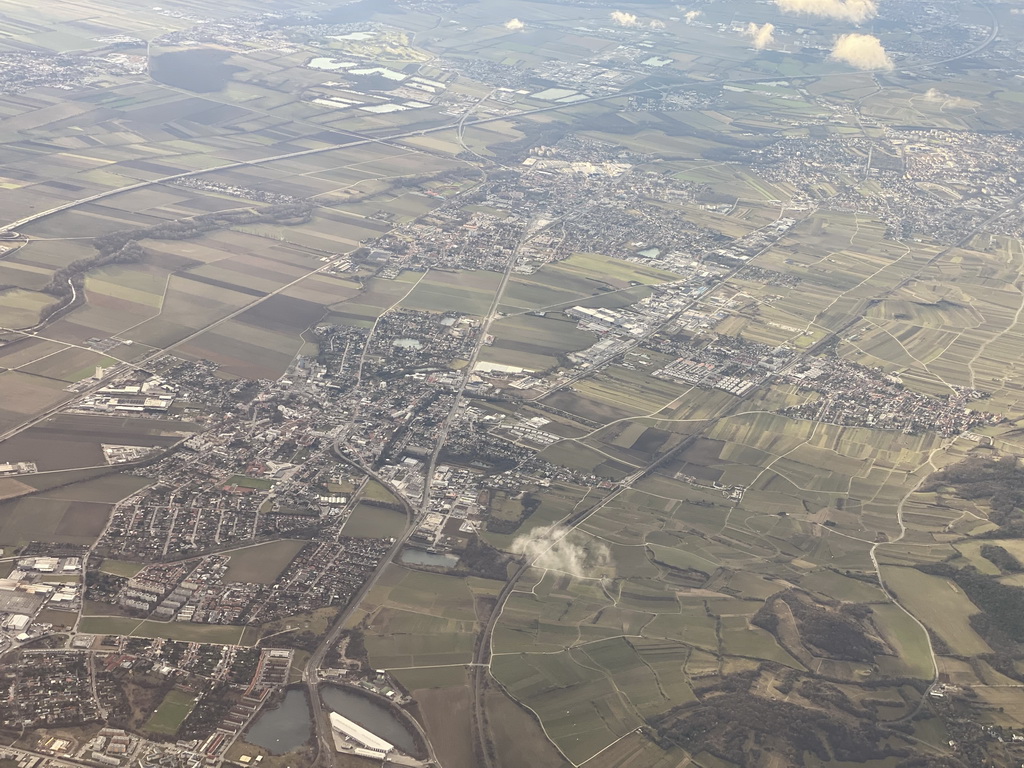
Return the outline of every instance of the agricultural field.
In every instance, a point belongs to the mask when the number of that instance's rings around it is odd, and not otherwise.
[[[422,676],[444,673],[443,667],[470,662],[483,600],[494,596],[500,588],[498,583],[490,580],[434,574],[389,564],[380,580],[361,605],[351,622],[363,629],[370,662],[377,668],[387,668],[418,687],[433,687],[436,681]]]
[[[102,449],[103,444],[166,448],[195,433],[196,427],[188,422],[157,419],[138,420],[127,417],[85,414],[59,414],[36,425],[5,441],[0,449],[0,460],[21,461],[34,461],[41,472],[58,471],[107,465]]]
[[[338,627],[365,670],[384,670],[411,697],[438,761],[451,768],[784,768],[1020,765],[1024,760],[1024,471],[1020,470],[1024,319],[1019,62],[1024,19],[1010,3],[825,3],[703,2],[694,7],[481,1],[449,9],[422,2],[282,3],[272,14],[258,0],[52,3],[5,2],[0,99],[0,455],[0,575],[27,554],[69,551],[89,561],[88,573],[54,576],[55,583],[131,580],[149,563],[214,552],[228,557],[224,581],[273,584],[309,541],[428,550],[428,565],[382,561],[340,594],[260,626],[149,619],[88,593],[78,614],[44,608],[36,619],[89,634],[237,645],[296,643],[290,681],[315,684],[308,660],[326,659]],[[168,376],[170,358],[210,365],[205,387],[164,412],[135,393],[101,413],[64,405],[132,369]],[[142,733],[169,743],[200,697],[174,687],[153,707]],[[378,354],[379,334],[439,323],[450,322],[428,345]],[[108,466],[105,445],[155,449],[131,466]],[[140,543],[98,563],[108,537]],[[306,760],[305,753],[265,757],[270,768]],[[871,61],[842,53],[849,43],[869,46]],[[242,761],[239,744],[211,760]],[[151,492],[154,505],[118,503]],[[40,748],[34,730],[18,746]]]
[[[27,486],[17,498],[0,501],[0,542],[13,546],[21,546],[31,541],[50,540],[74,544],[91,544],[105,527],[113,505],[146,485],[145,479],[117,474],[108,474],[92,479],[85,479],[75,482],[75,477],[64,477],[65,473],[42,473],[31,478],[52,478],[56,487],[36,489]]]
[[[671,450],[673,430],[699,430],[704,436],[687,439],[671,461],[586,519],[569,538],[573,571],[561,573],[555,559],[542,557],[507,601],[493,636],[493,673],[511,695],[538,715],[552,741],[572,762],[617,741],[633,724],[695,697],[689,663],[717,656],[733,668],[765,662],[803,673],[807,668],[780,638],[751,623],[765,600],[794,584],[832,599],[869,604],[892,655],[875,657],[886,672],[928,679],[936,670],[926,635],[874,580],[841,575],[871,571],[871,543],[883,530],[892,543],[877,548],[882,561],[907,565],[881,568],[886,587],[920,620],[948,644],[951,654],[987,654],[988,646],[967,624],[976,609],[960,592],[908,566],[940,560],[954,551],[932,537],[957,516],[932,509],[928,513],[912,491],[933,469],[938,442],[927,436],[886,436],[861,429],[793,421],[765,412],[732,415],[725,400],[717,417],[696,420],[614,418],[615,413],[586,414],[609,424],[581,440],[562,442],[544,452],[552,461],[588,470],[617,461],[650,462],[637,450],[656,438],[662,450]],[[942,465],[959,460],[966,446],[946,444]],[[849,665],[817,660],[842,677],[856,674]],[[891,514],[903,499],[907,504],[903,534]],[[638,682],[635,692],[628,686],[641,671],[658,677],[658,684]],[[961,626],[950,622],[949,606],[962,602]],[[744,487],[741,500],[729,499],[729,487]],[[938,584],[950,591],[946,598],[936,598]],[[663,698],[651,697],[652,691],[672,692]]]

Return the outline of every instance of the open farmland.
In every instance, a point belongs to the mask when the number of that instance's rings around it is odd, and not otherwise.
[[[192,424],[154,419],[142,421],[121,416],[109,416],[78,414],[60,414],[4,442],[0,450],[0,460],[35,461],[41,471],[59,470],[106,465],[101,446],[105,444],[166,448],[195,433]]]
[[[1024,492],[1021,361],[1024,328],[1020,108],[1024,18],[1010,3],[706,1],[690,6],[482,0],[453,7],[430,0],[343,3],[173,0],[145,7],[122,0],[45,3],[8,0],[0,49],[0,535],[3,611],[0,724],[19,753],[87,760],[100,727],[122,727],[121,703],[139,701],[131,754],[156,764],[362,765],[362,757],[335,750],[317,686],[343,683],[410,708],[426,735],[429,759],[451,768],[967,768],[1024,764]],[[312,741],[283,756],[233,740],[287,684],[302,685],[317,716]]]
[[[87,545],[95,540],[105,527],[114,504],[147,484],[139,478],[113,474],[75,482],[76,478],[59,473],[35,477],[55,477],[54,487],[36,491],[29,485],[19,497],[0,502],[0,541],[8,545],[21,546],[31,541],[48,540]]]
[[[382,506],[360,503],[352,510],[350,518],[346,523],[343,530],[345,535],[355,537],[368,537],[372,538],[397,536],[402,532],[407,523],[406,516],[404,512]]]
[[[429,674],[437,668],[468,663],[471,659],[480,607],[478,601],[497,594],[498,582],[426,573],[391,564],[360,608],[360,624],[365,626],[366,644],[371,663],[380,668],[386,668],[398,674],[407,674],[410,682],[419,678],[411,677],[418,672]]]

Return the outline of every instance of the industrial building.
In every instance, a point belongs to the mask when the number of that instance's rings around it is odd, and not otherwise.
[[[383,760],[395,749],[393,745],[370,732],[358,724],[335,712],[330,712],[331,728],[346,740],[356,745],[352,751],[361,756]]]

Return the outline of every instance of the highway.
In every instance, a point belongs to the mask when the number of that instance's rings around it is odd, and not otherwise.
[[[494,321],[498,316],[498,308],[518,257],[522,245],[529,240],[532,235],[527,227],[525,233],[509,258],[491,304],[481,326],[475,345],[464,369],[465,373],[452,401],[452,405],[442,424],[433,450],[426,464],[426,478],[421,503],[421,513],[425,515],[429,508],[431,481],[437,464],[438,458],[446,443],[451,426],[458,414],[461,401],[470,377],[477,362],[490,328]]]
[[[380,137],[368,137],[353,133],[351,141],[178,173],[114,188],[37,212],[0,226],[0,234],[12,232],[50,216],[114,196],[183,179],[374,144],[393,142],[457,129],[460,141],[466,128],[564,110],[668,90],[697,89],[729,83],[750,84],[776,81],[777,75],[764,77],[685,82],[670,86],[648,87],[588,98],[571,104],[557,104],[500,115],[467,119],[468,113],[456,122],[423,129],[403,131]],[[391,491],[402,503],[408,519],[405,531],[397,538],[373,574],[338,615],[307,662],[303,676],[309,691],[317,737],[316,764],[333,764],[325,758],[335,752],[330,727],[319,696],[319,669],[328,650],[336,643],[346,623],[378,581],[382,573],[414,531],[419,513],[428,505],[430,476],[462,398],[460,390],[444,423],[430,461],[420,511],[372,469],[357,465],[359,469]],[[533,563],[524,562],[504,587],[478,641],[474,655],[473,716],[478,747],[486,768],[492,768],[483,716],[483,695],[489,672],[492,635],[506,600]],[[704,428],[620,483],[618,488],[599,502],[564,519],[565,535],[614,501],[720,420],[731,414],[745,398],[725,412],[709,420]],[[329,263],[308,273],[178,341],[147,354],[130,366],[144,369],[164,353],[190,341],[330,266]],[[53,416],[65,408],[68,401],[107,385],[110,375],[0,435],[0,442]],[[994,16],[990,33],[982,43],[963,54],[915,67],[919,71],[978,54],[994,42],[1000,30]],[[481,342],[495,316],[514,261],[514,255],[504,273],[480,335]],[[566,386],[599,370],[610,358],[584,372],[571,376],[559,386]],[[789,81],[822,80],[833,75],[790,76]],[[75,768],[82,763],[50,758],[52,764]],[[478,343],[467,371],[471,371],[481,347]],[[41,756],[30,751],[6,749],[24,756]],[[349,461],[336,443],[333,450],[343,461]],[[1000,211],[983,224],[987,225],[1005,211]],[[989,13],[993,13],[985,2],[979,2]],[[637,339],[634,346],[645,340],[647,336]],[[435,757],[427,740],[431,760]],[[1013,203],[1024,201],[1024,194]],[[42,338],[30,332],[25,335]]]
[[[267,156],[251,160],[227,163],[203,169],[172,174],[104,191],[38,212],[0,226],[0,234],[17,231],[21,227],[49,216],[110,197],[132,191],[187,178],[193,178],[222,171],[258,166],[273,162],[321,154],[328,152],[379,143],[387,143],[447,131],[455,130],[539,114],[570,109],[611,100],[681,88],[701,88],[727,80],[683,83],[676,86],[650,87],[592,97],[568,104],[557,104],[500,115],[457,121],[427,128],[403,131],[378,137],[369,137],[339,129],[332,129],[338,133],[346,133],[353,137],[352,141]],[[773,79],[765,77],[735,82],[761,82]]]
[[[708,80],[696,80],[667,85],[651,86],[596,96],[565,104],[557,104],[467,120],[465,115],[457,121],[427,128],[401,131],[377,137],[371,137],[340,129],[331,129],[338,133],[352,135],[352,141],[212,166],[207,168],[172,174],[107,190],[35,213],[0,226],[0,234],[11,232],[48,216],[120,194],[182,179],[193,178],[222,171],[259,166],[277,161],[316,155],[338,150],[378,143],[387,143],[454,130],[461,135],[466,128],[547,113],[574,109],[617,99],[684,89],[698,89],[727,84],[754,84],[776,82],[779,75],[743,78],[723,78]],[[997,37],[999,29],[993,14],[993,27],[988,37],[972,49],[956,56],[915,66],[914,70],[926,70],[976,54],[988,47]],[[846,72],[788,77],[788,82],[813,81],[848,76]],[[979,0],[978,4],[992,13],[987,4]]]
[[[407,525],[402,535],[398,537],[381,562],[377,569],[363,585],[347,606],[338,616],[307,663],[304,675],[312,702],[318,742],[318,759],[323,750],[334,750],[328,719],[324,714],[317,690],[319,683],[319,668],[327,651],[336,643],[348,619],[377,582],[387,566],[416,530],[420,516],[428,510],[430,498],[430,480],[451,426],[458,412],[469,374],[478,358],[489,328],[498,315],[497,310],[519,253],[518,247],[510,256],[487,314],[482,324],[475,346],[465,369],[467,374],[452,399],[452,405],[439,431],[435,446],[425,466],[426,471],[424,489],[418,509],[395,487],[373,470],[347,457],[341,448],[340,438],[335,440],[332,450],[336,456],[387,488],[402,504],[407,516]],[[427,735],[420,729],[422,738],[427,745],[431,761],[437,762]],[[527,234],[520,244],[529,238]],[[360,366],[360,379],[362,370],[362,360]]]

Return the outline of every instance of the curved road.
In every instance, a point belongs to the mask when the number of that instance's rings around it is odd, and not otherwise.
[[[503,115],[466,120],[466,114],[456,124],[446,124],[419,130],[400,131],[383,137],[366,137],[352,133],[353,141],[244,161],[233,162],[198,170],[173,174],[108,190],[23,217],[0,227],[0,234],[11,232],[49,216],[123,193],[173,181],[238,168],[258,166],[276,161],[320,154],[336,150],[394,141],[456,129],[461,133],[467,127],[573,108],[632,96],[683,88],[698,88],[726,83],[756,83],[776,80],[777,76],[750,78],[723,78],[719,80],[697,81],[668,86],[650,87],[593,97],[570,104],[557,104]],[[333,741],[319,696],[319,668],[327,651],[338,638],[346,621],[376,583],[384,569],[415,529],[416,511],[403,496],[375,473],[363,467],[358,467],[393,492],[405,508],[409,521],[405,532],[397,539],[372,576],[363,585],[346,608],[342,610],[307,663],[304,675],[309,691],[315,719],[317,736],[317,763],[326,755],[333,755]],[[491,635],[505,601],[530,564],[525,562],[505,586],[480,638],[475,657],[474,711],[475,727],[486,766],[491,763],[487,752],[482,717],[483,686],[488,673]],[[624,480],[616,491],[588,509],[566,518],[567,533],[627,490],[639,479],[647,475],[692,438],[688,439],[644,469]],[[998,35],[999,25],[990,7],[981,0],[977,1],[992,17],[992,28],[986,39],[970,51],[939,61],[917,65],[916,70],[929,69],[977,54],[992,44]],[[60,410],[67,403],[62,403],[1,436],[0,442]],[[787,78],[792,81],[819,80],[837,75],[824,74]],[[167,350],[160,349],[133,365],[144,366]],[[208,327],[171,346],[177,346],[206,331]],[[248,305],[241,310],[216,322],[215,326],[252,306]],[[334,445],[335,453],[344,460],[349,461]]]
[[[316,648],[311,654],[306,664],[303,675],[308,690],[316,737],[316,755],[313,764],[332,766],[335,762],[325,758],[335,753],[331,727],[320,697],[319,688],[320,682],[319,671],[327,652],[338,640],[346,623],[375,585],[388,565],[416,529],[417,511],[403,494],[373,470],[351,460],[340,448],[340,439],[336,439],[332,447],[333,453],[341,460],[357,469],[386,488],[400,501],[407,515],[406,529],[395,541],[380,562],[377,568],[356,593],[345,608],[340,611]],[[416,723],[421,737],[426,745],[430,762],[437,763],[431,743],[420,725]],[[407,717],[415,723],[415,718]]]
[[[452,130],[463,132],[465,128],[550,112],[566,110],[620,98],[681,89],[696,88],[732,83],[754,84],[779,80],[777,74],[773,76],[742,78],[726,78],[685,82],[676,84],[646,87],[593,97],[566,104],[558,104],[520,111],[509,114],[466,120],[468,113],[457,121],[425,129],[401,131],[380,137],[369,137],[340,129],[332,129],[353,136],[353,141],[219,165],[208,168],[173,174],[108,190],[83,198],[71,201],[0,226],[0,234],[7,233],[51,215],[129,191],[186,178],[191,178],[231,169],[257,166],[276,161],[325,153],[331,151],[377,143],[385,143]],[[970,50],[942,60],[922,63],[908,69],[915,70],[927,70],[977,54],[992,44],[998,35],[1000,27],[992,9],[982,0],[977,0],[979,5],[988,12],[992,20],[992,27],[987,38]],[[819,80],[849,75],[843,72],[799,76],[786,78],[791,81]]]

